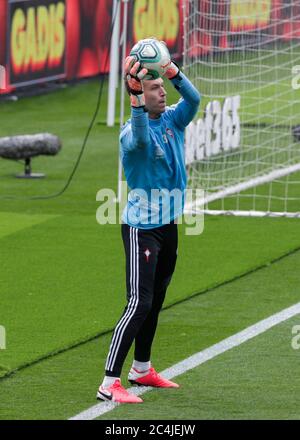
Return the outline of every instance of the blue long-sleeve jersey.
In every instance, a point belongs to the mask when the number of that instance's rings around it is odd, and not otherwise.
[[[132,116],[122,128],[120,136],[120,155],[129,188],[128,201],[121,220],[131,226],[142,229],[152,229],[168,223],[183,213],[184,195],[187,180],[185,167],[184,146],[184,129],[192,120],[197,113],[200,102],[200,94],[184,74],[180,72],[178,76],[170,81],[182,96],[177,104],[167,108],[158,119],[151,119],[143,108],[132,108]]]

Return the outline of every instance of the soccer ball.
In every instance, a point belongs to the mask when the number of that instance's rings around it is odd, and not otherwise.
[[[149,39],[144,39],[135,44],[130,53],[130,55],[135,57],[135,59],[141,63],[141,68],[146,67],[148,70],[148,72],[144,79],[156,79],[164,75],[170,63],[171,58],[169,51],[167,47],[164,43],[157,40],[153,38],[147,38]]]

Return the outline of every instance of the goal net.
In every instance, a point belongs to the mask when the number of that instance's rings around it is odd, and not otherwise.
[[[202,96],[201,110],[186,132],[186,160],[190,188],[203,188],[206,194],[204,200],[198,201],[197,208],[213,214],[264,215],[300,217],[300,0],[183,0],[184,22],[184,71],[197,87]]]

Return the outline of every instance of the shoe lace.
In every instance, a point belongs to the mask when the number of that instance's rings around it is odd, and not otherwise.
[[[152,371],[151,372],[154,377],[159,381],[161,382],[165,382],[167,380],[165,379],[157,372],[156,371],[154,368],[151,368]]]
[[[115,381],[115,382],[112,387],[113,389],[118,390],[118,391],[123,393],[126,394],[128,393],[126,389],[122,386],[120,381]]]
[[[157,371],[153,368],[151,368],[150,371],[153,376],[155,376],[155,378],[160,379],[161,379],[160,374],[159,376],[159,372],[158,374]]]

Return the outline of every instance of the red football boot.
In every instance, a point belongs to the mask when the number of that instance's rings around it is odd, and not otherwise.
[[[137,396],[128,392],[121,384],[120,380],[116,379],[114,383],[109,387],[105,388],[101,385],[97,393],[97,399],[100,400],[116,402],[123,403],[141,403],[144,401]]]
[[[148,386],[162,388],[178,388],[179,385],[169,380],[164,378],[159,374],[155,370],[152,366],[150,369],[145,372],[140,372],[133,368],[129,371],[128,379],[131,384],[142,386]]]

